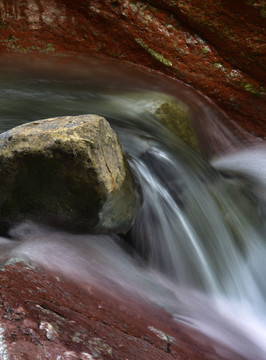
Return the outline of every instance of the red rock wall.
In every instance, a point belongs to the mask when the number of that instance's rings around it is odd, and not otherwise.
[[[243,0],[230,1],[226,0],[211,1],[205,0],[178,1],[168,0],[136,1],[121,0],[117,1],[105,0],[98,1],[86,0],[28,0],[23,2],[12,0],[0,0],[0,52],[53,54],[62,53],[106,56],[124,61],[128,61],[157,70],[188,83],[215,101],[230,117],[247,130],[262,138],[266,136],[265,113],[265,88],[263,87],[265,79],[265,6],[263,1]]]
[[[225,356],[217,354],[211,344],[206,345],[206,338],[189,330],[184,326],[178,325],[162,310],[145,306],[137,306],[131,303],[111,298],[105,294],[101,294],[94,289],[85,290],[58,277],[48,274],[37,268],[27,266],[21,262],[3,267],[0,272],[0,316],[1,320],[0,329],[0,360],[92,360],[101,359],[118,360],[122,359],[135,360],[169,360],[173,359],[184,360],[243,360],[239,356],[229,352],[224,352]]]

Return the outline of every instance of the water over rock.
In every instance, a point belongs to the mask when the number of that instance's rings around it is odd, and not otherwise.
[[[137,211],[138,203],[133,181],[128,165],[124,157],[116,135],[105,118],[95,115],[84,115],[72,117],[68,116],[48,119],[27,123],[0,134],[0,227],[7,230],[11,224],[17,223],[25,219],[29,219],[48,224],[60,226],[77,231],[107,231],[126,232],[129,228]]]
[[[197,138],[193,126],[193,117],[191,109],[182,101],[173,96],[164,93],[153,91],[140,91],[136,92],[115,92],[107,93],[104,101],[101,106],[101,108],[105,107],[114,117],[121,112],[137,115],[143,120],[143,122],[147,121],[147,116],[151,115],[153,117],[157,120],[172,133],[182,139],[185,143],[196,151],[200,152]]]
[[[192,126],[192,115],[189,108],[181,101],[171,96],[164,94],[151,92],[150,94],[146,94],[145,98],[151,99],[147,103],[147,110],[153,114],[160,122],[174,134],[181,138],[185,143],[195,150],[199,152],[199,147],[197,139]]]

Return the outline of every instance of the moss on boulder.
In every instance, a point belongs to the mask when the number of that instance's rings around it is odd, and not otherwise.
[[[154,101],[152,105],[153,112],[155,117],[166,127],[172,132],[176,135],[180,137],[185,143],[195,150],[199,152],[199,147],[197,139],[191,123],[191,114],[189,108],[182,102],[170,96],[166,96],[162,94],[161,97]]]
[[[132,176],[115,133],[104,118],[96,115],[83,115],[81,116],[70,116],[54,118],[31,122],[12,129],[0,135],[0,229],[7,229],[13,224],[28,219],[79,231],[107,231],[126,232],[130,227],[138,207],[138,198],[135,192]]]
[[[109,113],[113,114],[115,116],[123,111],[124,113],[136,114],[140,119],[143,114],[148,114],[152,116],[171,132],[182,139],[185,143],[196,151],[200,152],[197,138],[192,125],[192,113],[188,106],[181,100],[173,96],[164,93],[153,91],[141,91],[137,92],[114,92],[106,94],[106,101],[102,104],[102,108],[105,106]]]

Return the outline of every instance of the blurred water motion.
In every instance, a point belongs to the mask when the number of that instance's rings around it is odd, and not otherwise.
[[[1,80],[0,87],[0,132],[28,121],[49,117],[87,113],[96,110],[104,116],[110,113],[112,104],[112,112],[119,111],[119,107],[123,107],[123,111],[132,112],[141,112],[145,103],[145,97],[143,93],[148,91],[161,92],[175,97],[188,106],[191,112],[194,129],[197,134],[203,152],[208,158],[214,154],[228,152],[240,146],[239,141],[221,124],[224,123],[237,134],[237,138],[243,138],[252,142],[254,140],[230,119],[213,103],[190,87],[179,81],[151,71],[109,61],[108,63],[100,59],[70,59],[63,57],[54,58],[50,61],[25,57],[9,58],[0,58],[0,76]],[[141,94],[135,97],[130,95],[137,92]]]
[[[12,70],[12,66],[7,66],[0,86],[0,130],[2,131],[24,122],[54,116],[87,113],[97,113],[105,116],[117,133],[123,149],[143,191],[144,205],[126,240],[130,245],[125,246],[125,239],[109,235],[74,235],[28,222],[15,227],[9,232],[13,240],[1,238],[0,243],[3,262],[11,258],[25,258],[87,286],[91,284],[114,295],[129,294],[138,301],[148,301],[162,306],[174,316],[177,321],[186,323],[219,341],[249,360],[266,358],[266,284],[264,280],[266,249],[265,203],[266,185],[265,166],[266,146],[246,148],[221,125],[224,116],[210,103],[188,87],[163,77],[159,79],[153,74],[147,74],[140,71],[100,65],[91,62],[86,71],[81,66],[69,68],[67,73],[56,68],[52,71],[42,71],[37,67]],[[205,157],[216,156],[213,166],[162,125],[149,110],[150,91],[168,92],[186,104],[191,111],[195,130]]]

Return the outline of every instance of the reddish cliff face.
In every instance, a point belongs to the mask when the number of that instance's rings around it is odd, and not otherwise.
[[[265,90],[262,85],[265,80],[265,19],[266,13],[264,1],[246,0],[212,2],[207,0],[177,1],[168,0],[136,1],[121,0],[117,1],[105,0],[98,1],[66,0],[29,0],[21,2],[14,0],[0,0],[0,52],[54,54],[61,53],[104,56],[130,62],[160,71],[172,77],[177,78],[189,84],[211,98],[226,112],[229,117],[250,132],[262,138],[266,137],[265,111]]]

